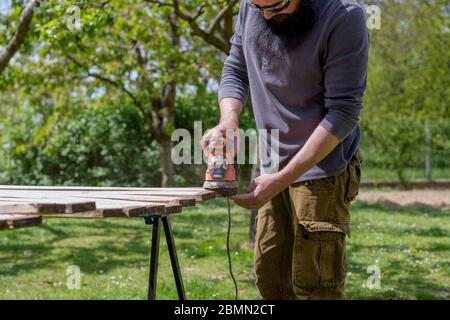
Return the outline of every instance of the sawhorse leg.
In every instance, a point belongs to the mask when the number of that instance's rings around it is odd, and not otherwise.
[[[159,252],[160,226],[160,221],[162,221],[164,229],[168,249],[178,294],[180,300],[185,300],[186,298],[180,269],[175,246],[172,230],[168,216],[153,216],[146,218],[146,224],[152,224],[153,226],[151,247],[150,268],[148,295],[148,300],[156,300],[157,273]]]
[[[155,300],[156,296],[157,275],[159,252],[160,228],[160,216],[153,217],[146,217],[146,224],[152,224],[153,226],[151,245],[150,266],[149,280],[148,293],[148,300]]]

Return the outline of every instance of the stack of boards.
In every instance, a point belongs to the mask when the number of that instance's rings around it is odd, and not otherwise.
[[[83,187],[40,187],[18,186],[0,186],[0,230],[8,230],[35,226],[42,223],[42,218],[83,218],[98,219],[116,217],[128,218],[133,217],[162,216],[181,212],[183,207],[194,206],[197,201],[203,201],[216,198],[215,192],[201,188],[105,188]]]

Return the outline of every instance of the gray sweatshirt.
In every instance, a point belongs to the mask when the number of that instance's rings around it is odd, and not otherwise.
[[[255,25],[255,18],[259,13],[242,0],[234,34],[230,41],[232,45],[231,51],[224,64],[219,89],[219,101],[228,97],[234,97],[245,103],[250,90],[252,100],[254,117],[258,129],[279,129],[279,169],[283,168],[296,153],[301,149],[317,126],[320,125],[336,136],[340,141],[336,148],[320,162],[295,181],[315,179],[336,175],[342,172],[358,146],[360,141],[359,117],[362,106],[362,98],[366,87],[369,44],[369,38],[364,11],[355,0],[314,0],[317,10],[317,20],[308,34],[302,41],[300,45],[281,58],[265,63],[255,46],[254,41],[250,41]],[[268,173],[265,169],[261,168],[263,173]]]

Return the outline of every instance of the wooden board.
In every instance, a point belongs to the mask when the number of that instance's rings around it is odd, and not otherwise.
[[[97,213],[104,217],[122,216],[123,217],[142,217],[151,215],[162,214],[167,214],[168,212],[164,203],[144,202],[119,200],[101,199],[96,199],[97,209]],[[173,204],[176,206],[181,209],[181,204]],[[117,213],[117,215],[111,214],[113,213]]]
[[[23,228],[36,226],[41,224],[42,220],[41,216],[28,216],[11,214],[9,215],[4,214],[0,214],[0,230],[7,230]]]
[[[51,211],[46,206],[46,211],[42,210],[36,213],[45,216],[76,218],[85,217],[90,218],[95,217],[99,218],[116,217],[142,217],[151,215],[175,213],[181,211],[182,206],[178,203],[174,201],[172,203],[144,202],[119,200],[101,199],[95,199],[95,206],[84,211],[72,212],[69,215],[62,210],[58,211]],[[17,207],[24,212],[30,212],[37,207],[34,206],[28,203],[36,203],[40,206],[39,202],[45,203],[47,199],[31,198],[0,198],[0,208],[7,213],[15,213],[20,212]],[[94,201],[93,199],[61,197],[57,200],[61,203],[70,202]],[[27,205],[32,207],[26,207]]]
[[[100,205],[96,212],[90,212],[80,213],[68,215],[54,215],[44,216],[47,218],[78,218],[93,219],[110,218],[119,217],[123,218],[128,217],[143,217],[155,215],[165,215],[178,213],[182,211],[182,206],[175,204],[167,204],[163,205],[159,204],[159,209],[156,213],[154,208],[145,207],[137,206],[131,206],[127,205],[120,208],[116,205],[114,206],[110,206],[106,205],[103,207]]]
[[[85,199],[82,201],[78,201],[74,199],[69,199],[65,200],[57,198],[53,199],[25,198],[6,198],[0,197],[0,214],[29,214],[33,215],[38,214],[70,214],[96,210],[96,203],[91,199]]]
[[[58,187],[49,186],[51,187],[43,186],[10,186],[0,185],[0,195],[2,190],[16,190],[23,191],[27,190],[34,191],[94,191],[101,192],[120,191],[122,195],[124,190],[128,195],[131,190],[133,195],[136,192],[140,192],[137,194],[144,194],[158,196],[165,196],[185,198],[193,198],[199,201],[214,199],[216,195],[214,191],[209,190],[202,188],[128,188],[110,187],[106,188],[100,187]]]
[[[71,198],[82,198],[87,199],[84,201],[94,201],[97,199],[124,200],[146,202],[172,203],[181,204],[183,207],[188,206],[194,206],[196,202],[195,197],[188,197],[184,198],[182,197],[150,195],[144,192],[135,194],[124,192],[102,192],[80,191],[38,191],[28,190],[24,191],[12,190],[0,190],[0,197],[5,198],[25,198],[40,199],[53,199],[68,198],[64,201],[68,201]]]
[[[193,206],[196,202],[214,198],[215,192],[201,188],[131,188],[51,187],[7,186],[0,186],[0,213],[9,214],[40,215],[45,217],[64,218],[98,218],[121,217],[143,217],[155,215],[164,215],[181,212],[182,207]]]

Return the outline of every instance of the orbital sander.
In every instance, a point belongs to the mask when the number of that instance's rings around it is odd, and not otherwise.
[[[230,139],[224,138],[217,138],[210,141],[208,145],[208,155],[207,168],[203,188],[215,191],[217,195],[226,197],[238,194],[237,193],[238,187],[237,179],[238,169],[237,164],[233,162],[234,154],[233,150],[227,150],[235,148],[227,148],[227,145],[233,145],[233,143]]]
[[[238,286],[232,270],[230,247],[231,214],[229,197],[237,194],[238,188],[237,178],[238,176],[238,166],[234,162],[234,152],[227,149],[234,150],[233,140],[229,139],[227,140],[222,137],[210,140],[207,148],[208,152],[207,168],[203,188],[215,191],[216,195],[220,196],[227,197],[228,213],[228,220],[227,239],[226,243],[230,274],[235,287],[235,299],[238,300]],[[233,148],[227,148],[227,146],[233,146]]]

